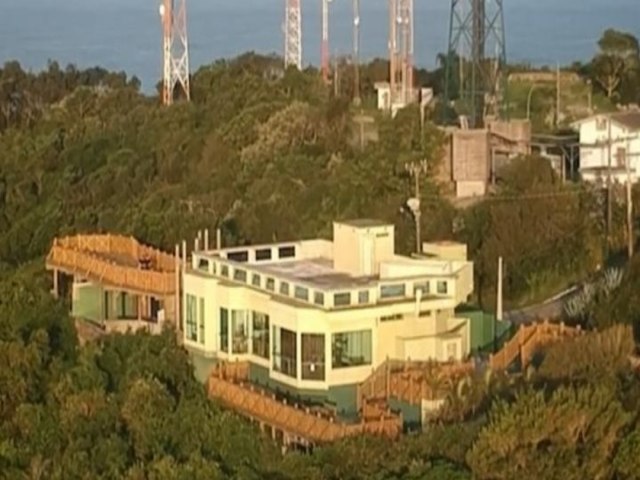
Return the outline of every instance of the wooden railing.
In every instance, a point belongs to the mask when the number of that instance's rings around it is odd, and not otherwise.
[[[226,364],[215,368],[209,378],[208,387],[209,396],[220,401],[226,406],[243,415],[279,430],[288,435],[304,439],[312,443],[323,443],[335,441],[348,436],[363,434],[370,434],[396,438],[402,431],[402,417],[391,413],[389,409],[373,403],[368,403],[364,406],[360,422],[351,424],[341,422],[327,412],[287,403],[285,399],[279,399],[273,394],[242,381],[248,377],[248,363],[240,362],[235,364]]]
[[[490,366],[493,370],[506,370],[512,362],[519,358],[523,369],[526,368],[537,350],[550,343],[566,337],[574,337],[583,333],[580,327],[569,327],[561,323],[551,323],[546,320],[541,323],[536,323],[529,325],[522,325],[514,337],[505,344],[502,349],[495,354],[491,355],[489,360]]]
[[[169,262],[175,264],[174,257],[141,245],[136,240],[110,235],[99,235],[94,238],[87,236],[68,237],[56,240],[47,257],[47,268],[58,269],[77,275],[81,275],[91,280],[118,288],[160,295],[168,295],[175,294],[176,287],[175,272],[175,266],[168,268]],[[137,265],[138,261],[145,255],[152,259],[154,270],[142,270],[131,265]],[[126,265],[120,264],[108,257],[114,254],[124,256],[132,260]]]
[[[435,400],[442,397],[449,388],[454,384],[455,380],[464,376],[474,371],[475,366],[473,362],[454,362],[448,363],[403,361],[387,360],[374,370],[372,374],[361,384],[357,388],[358,408],[362,407],[368,399],[382,399],[386,401],[392,398],[406,402],[412,405],[420,405],[422,400]]]
[[[128,257],[136,260],[143,257],[151,259],[155,270],[159,271],[170,272],[175,271],[175,257],[172,255],[140,243],[135,238],[117,235],[108,234],[104,235],[79,235],[54,239],[54,246],[59,246],[67,249],[106,254],[114,254]]]

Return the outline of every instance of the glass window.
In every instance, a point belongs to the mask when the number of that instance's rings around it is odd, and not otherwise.
[[[261,279],[260,275],[256,274],[253,274],[252,277],[252,285],[254,286],[258,286],[258,288],[261,284]]]
[[[257,356],[267,359],[269,358],[269,315],[254,311],[252,317],[252,353]]]
[[[448,285],[446,281],[438,281],[437,284],[437,293],[440,294],[447,294],[448,292]]]
[[[325,293],[316,291],[315,293],[314,291],[314,303],[318,305],[324,305],[324,294]]]
[[[286,329],[273,326],[273,370],[297,379],[297,342],[296,333]]]
[[[280,285],[280,293],[283,295],[289,295],[289,284],[286,282],[281,282]]]
[[[199,258],[198,261],[198,267],[196,267],[200,270],[208,272],[209,270],[209,260],[204,258]]]
[[[229,270],[228,266],[223,264],[222,266],[221,264],[221,272],[220,272],[222,276],[227,277],[229,276]]]
[[[332,334],[332,364],[333,368],[342,368],[365,365],[370,365],[372,362],[372,335],[371,330],[358,331]]]
[[[363,290],[358,293],[358,303],[361,304],[365,304],[369,303],[369,291],[367,290]]]
[[[246,283],[247,279],[247,273],[245,270],[239,269],[234,269],[234,274],[233,276],[234,280]]]
[[[186,298],[186,316],[185,320],[186,328],[185,327],[187,340],[196,342],[198,340],[197,323],[197,300],[196,296],[187,293]]]
[[[232,328],[232,353],[237,354],[244,354],[248,353],[248,316],[246,311],[242,310],[231,310]]]
[[[414,294],[419,290],[421,291],[423,296],[429,294],[430,292],[430,282],[426,281],[425,282],[415,283],[414,286]]]
[[[401,320],[403,319],[403,315],[401,314],[393,314],[389,315],[381,316],[380,319],[381,322],[390,321]]]
[[[199,342],[204,345],[205,342],[205,322],[204,318],[205,314],[205,300],[201,297],[199,300],[199,310],[198,314],[199,318]]]
[[[287,246],[283,247],[278,248],[278,254],[279,258],[283,259],[284,258],[294,258],[295,256],[295,246]]]
[[[325,377],[325,336],[322,334],[303,334],[301,336],[302,373],[301,374],[303,380],[311,380],[324,381]]]
[[[351,293],[349,292],[346,292],[342,293],[338,293],[334,294],[334,306],[347,306],[351,304]]]
[[[302,300],[308,301],[309,295],[308,289],[304,287],[299,286],[295,286],[294,293],[295,298]]]
[[[391,285],[381,285],[380,295],[382,299],[386,298],[405,297],[405,284],[393,284]]]
[[[248,260],[248,251],[246,250],[241,250],[243,251],[229,252],[227,255],[227,259],[235,262],[246,263]]]
[[[268,260],[272,259],[271,258],[271,249],[267,248],[263,249],[260,249],[256,250],[255,255],[257,261]]]
[[[272,278],[267,278],[266,283],[266,289],[273,291],[275,291],[275,280]]]
[[[228,310],[225,308],[220,308],[220,350],[223,352],[228,352],[229,338],[229,333]]]

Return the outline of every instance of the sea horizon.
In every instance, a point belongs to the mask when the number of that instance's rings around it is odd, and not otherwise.
[[[131,3],[125,0],[102,2],[95,0],[4,0],[3,15],[0,19],[0,64],[16,59],[25,69],[36,71],[46,68],[49,61],[57,61],[62,67],[72,62],[79,68],[98,66],[136,76],[142,81],[144,91],[151,92],[162,74],[161,32],[157,1]],[[523,63],[538,66],[588,61],[596,53],[598,39],[606,28],[615,28],[640,36],[640,0],[615,0],[605,3],[599,0],[566,0],[562,2],[513,0],[504,4],[508,63]],[[284,0],[246,0],[229,3],[222,0],[188,0],[188,25],[190,44],[190,68],[192,72],[221,58],[233,57],[249,51],[265,54],[282,54],[282,25]],[[443,0],[439,3],[415,3],[415,60],[418,67],[434,68],[438,54],[447,51],[450,1]],[[387,1],[363,0],[361,8],[361,62],[387,56]],[[334,0],[331,6],[331,55],[347,55],[351,53],[352,17],[351,0]],[[317,65],[320,59],[320,15],[319,0],[303,0],[303,63]]]

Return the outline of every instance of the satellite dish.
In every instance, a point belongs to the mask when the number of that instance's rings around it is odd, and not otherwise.
[[[419,211],[420,207],[420,200],[417,198],[411,198],[407,200],[407,205],[413,213],[414,212]]]

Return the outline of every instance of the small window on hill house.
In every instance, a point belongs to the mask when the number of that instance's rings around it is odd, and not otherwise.
[[[448,292],[448,285],[446,281],[438,281],[437,284],[437,293],[440,294],[447,294]]]
[[[280,247],[278,250],[278,254],[279,258],[283,259],[284,258],[294,258],[295,256],[295,246],[288,246],[284,247]]]

